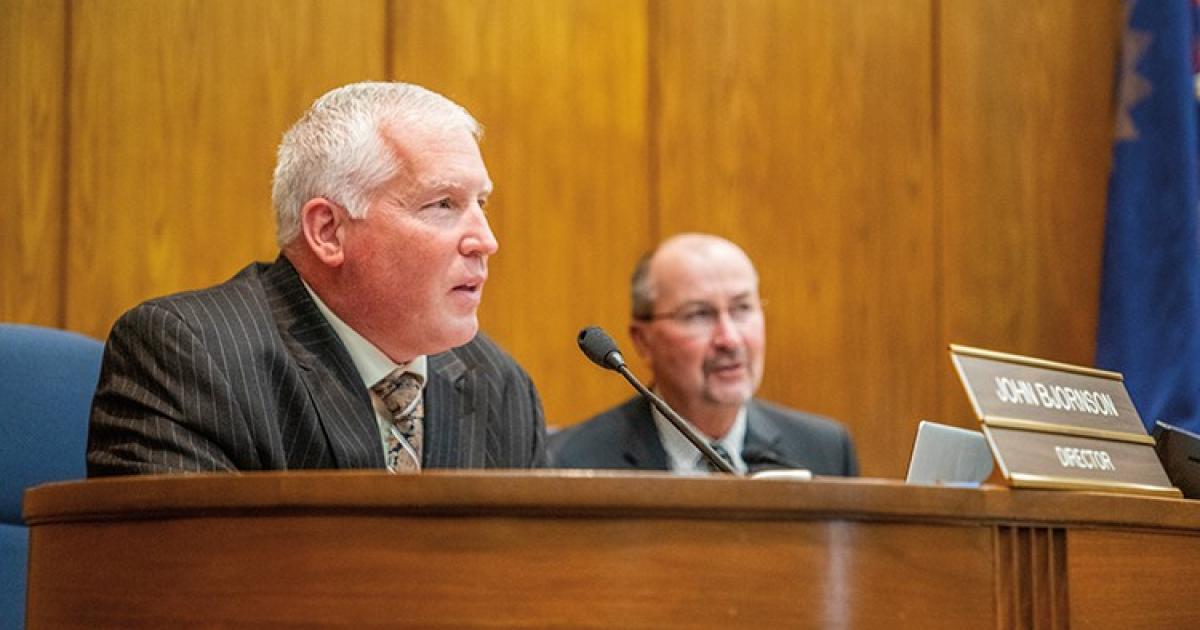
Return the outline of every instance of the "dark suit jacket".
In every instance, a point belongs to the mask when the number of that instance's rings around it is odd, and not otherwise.
[[[826,418],[787,409],[753,398],[747,405],[747,426],[743,454],[752,472],[770,468],[803,468],[820,475],[855,476],[859,470],[851,437],[843,426]],[[635,397],[578,425],[549,436],[549,447],[552,466],[562,468],[669,470],[667,456],[653,420],[649,404],[639,397]]]
[[[310,297],[291,263],[281,255],[273,264],[255,263],[217,287],[159,298],[133,308],[114,325],[106,345],[101,375],[92,409],[87,459],[89,476],[142,473],[329,468],[384,468],[385,462],[373,405],[346,349]],[[540,401],[527,373],[482,333],[466,345],[429,358],[423,459],[426,468],[523,468],[545,466],[545,428]]]

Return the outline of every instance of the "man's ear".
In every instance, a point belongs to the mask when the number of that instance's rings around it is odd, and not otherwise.
[[[349,220],[348,213],[340,206],[327,199],[319,197],[308,201],[300,211],[300,219],[302,234],[302,241],[318,260],[330,267],[338,267],[344,262],[345,256],[344,240],[346,233],[346,225]]]
[[[635,350],[643,360],[648,361],[648,341],[647,337],[648,333],[645,329],[645,323],[640,321],[634,320],[629,327],[629,335],[634,344]]]

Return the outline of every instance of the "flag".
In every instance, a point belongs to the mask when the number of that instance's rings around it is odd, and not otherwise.
[[[1196,38],[1200,0],[1127,0],[1117,91],[1117,115],[1108,198],[1096,357],[1096,366],[1124,373],[1127,390],[1148,429],[1159,419],[1200,433],[1200,152]]]

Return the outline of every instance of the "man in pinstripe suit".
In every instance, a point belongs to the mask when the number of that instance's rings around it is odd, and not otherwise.
[[[423,468],[523,468],[545,466],[544,423],[538,394],[526,373],[478,328],[476,312],[487,275],[487,258],[499,248],[482,209],[493,187],[478,148],[479,126],[465,110],[441,96],[417,86],[395,83],[366,83],[347,85],[323,95],[285,135],[279,148],[273,191],[280,255],[273,263],[254,263],[220,286],[153,299],[124,314],[111,330],[92,411],[87,458],[89,475],[320,468],[384,468],[394,412],[371,388],[385,376],[403,375],[419,385],[415,400],[423,410],[413,459]]]

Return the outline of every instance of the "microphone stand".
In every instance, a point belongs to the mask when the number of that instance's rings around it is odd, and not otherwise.
[[[649,400],[672,425],[696,448],[700,451],[708,462],[723,472],[737,476],[742,476],[741,472],[736,469],[713,449],[707,440],[698,435],[692,428],[687,425],[681,417],[656,395],[642,384],[623,363],[614,368],[640,393]]]

